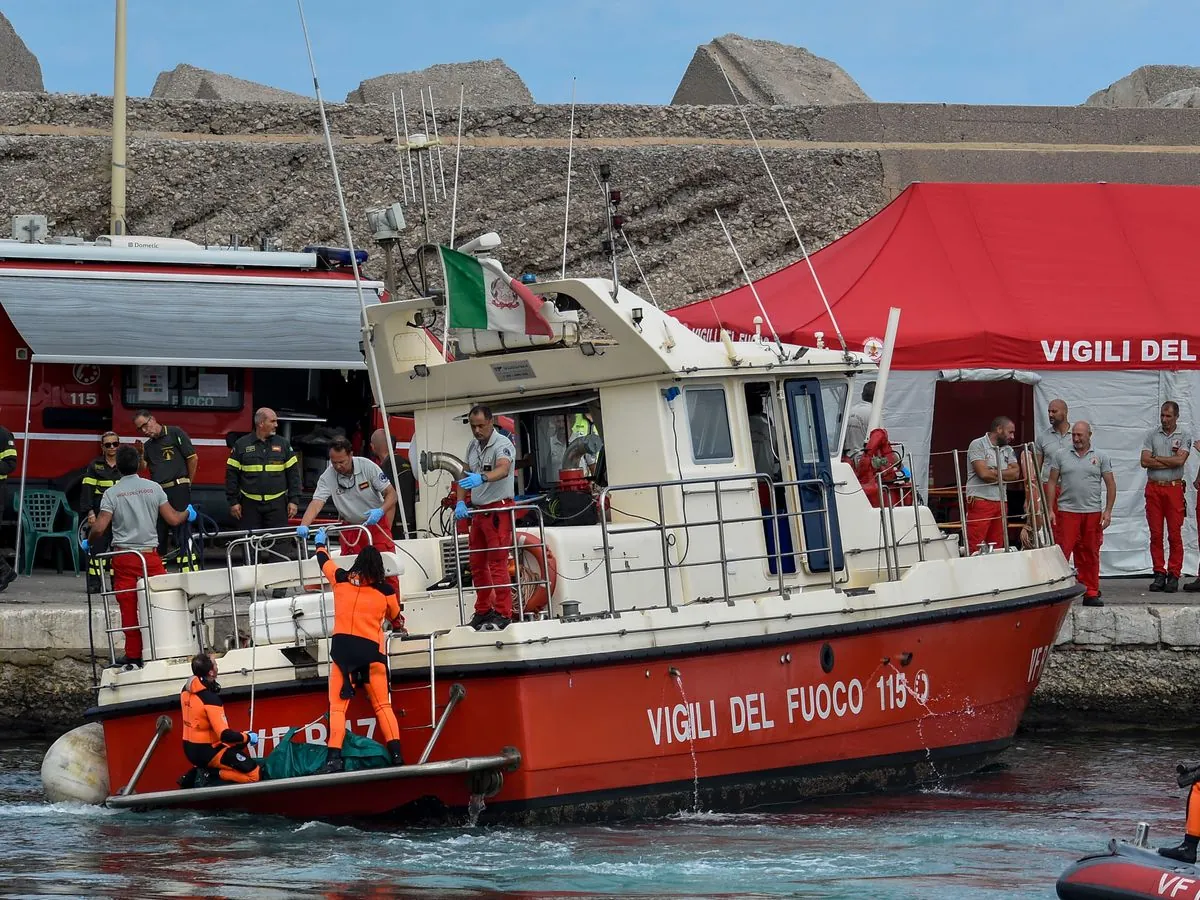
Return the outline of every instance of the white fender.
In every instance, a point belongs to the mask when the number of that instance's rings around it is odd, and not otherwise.
[[[90,723],[76,728],[57,739],[47,752],[41,766],[41,777],[46,798],[52,803],[71,802],[97,805],[103,803],[110,793],[106,754],[102,724]]]

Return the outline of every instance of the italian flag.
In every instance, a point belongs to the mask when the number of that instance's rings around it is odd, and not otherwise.
[[[445,278],[446,300],[450,327],[486,330],[553,337],[555,333],[541,312],[544,301],[524,285],[508,276],[493,259],[480,259],[443,246],[439,248]]]

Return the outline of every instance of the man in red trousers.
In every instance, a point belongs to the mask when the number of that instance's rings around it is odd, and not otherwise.
[[[1020,468],[1011,445],[1015,436],[1015,426],[1011,419],[1004,415],[993,420],[987,433],[970,444],[967,456],[969,469],[966,484],[968,553],[974,554],[983,543],[991,543],[996,550],[1002,549],[1006,525],[1001,497],[1006,485],[1021,480]]]
[[[1145,508],[1150,534],[1150,551],[1155,577],[1148,590],[1168,593],[1177,591],[1183,560],[1182,525],[1185,513],[1184,467],[1192,444],[1191,435],[1178,424],[1179,406],[1175,401],[1166,401],[1160,407],[1160,428],[1150,429],[1144,441],[1139,464],[1148,471],[1145,492]],[[1164,521],[1170,556],[1164,561],[1163,552]]]
[[[1099,587],[1099,553],[1104,531],[1110,523],[1116,496],[1116,484],[1109,456],[1091,446],[1092,431],[1088,422],[1080,420],[1071,427],[1072,449],[1059,451],[1050,461],[1048,491],[1060,488],[1057,512],[1051,507],[1050,515],[1060,549],[1068,559],[1073,555],[1078,577],[1085,587],[1084,606],[1102,606]],[[1101,510],[1102,487],[1106,496]]]
[[[116,666],[143,666],[142,640],[138,614],[137,582],[141,578],[165,573],[158,547],[158,521],[160,516],[171,527],[196,519],[197,513],[190,504],[180,512],[171,505],[162,486],[138,475],[141,459],[135,447],[123,446],[117,450],[116,465],[121,477],[116,484],[106,490],[100,502],[100,511],[90,529],[88,538],[81,542],[82,548],[88,552],[90,542],[112,527],[111,550],[129,552],[112,557],[112,585],[119,606],[125,642],[123,655],[114,662]]]

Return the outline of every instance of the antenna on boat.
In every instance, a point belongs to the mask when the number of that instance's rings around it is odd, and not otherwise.
[[[454,248],[456,225],[456,214],[462,139],[463,108],[465,95],[465,83],[460,83],[460,98],[453,183],[454,191],[452,204],[449,246]]]
[[[421,99],[422,127],[427,138],[430,132],[428,113],[425,94],[423,90],[419,92]],[[429,159],[429,174],[433,195],[433,199],[436,204],[438,199],[436,173],[434,172],[432,156]],[[419,156],[418,161],[421,165],[422,178],[424,178],[424,163]]]
[[[399,90],[400,100],[400,109],[404,124],[404,135],[410,187],[414,203],[416,200],[416,186],[413,168],[412,155],[403,89]],[[401,174],[403,179],[403,168]]]
[[[621,200],[621,192],[610,188],[611,166],[607,163],[600,163],[598,176],[604,196],[606,215],[607,239],[602,241],[602,251],[608,255],[611,263],[612,281],[612,298],[616,303],[620,286],[617,265],[618,248],[615,239],[615,233],[621,231],[625,222],[624,217],[617,214],[617,208]]]
[[[740,267],[746,282],[754,297],[765,322],[776,343],[779,357],[782,363],[786,357],[786,352],[783,347],[782,343],[760,298],[754,283],[749,276],[742,259],[718,210],[714,210],[717,219],[725,235],[731,249]]]
[[[430,110],[430,117],[433,128],[434,141],[436,146],[437,158],[443,200],[447,199],[447,191],[445,182],[442,152],[436,117],[432,87],[428,87]],[[461,103],[460,105],[460,122],[461,120]],[[431,170],[432,168],[432,158],[431,160]]]
[[[574,124],[576,93],[576,79],[573,75],[572,81],[570,118],[568,146],[568,159],[566,185],[566,196],[564,222],[562,259],[560,277],[565,280],[568,242],[568,229],[570,213],[570,193],[572,174]]]
[[[396,102],[396,95],[394,91],[391,96],[392,100],[394,123],[394,130],[396,147],[398,154],[401,149],[400,139],[399,118]],[[404,165],[401,161],[401,179],[403,195],[402,199],[404,203],[408,203],[408,182],[404,175]]]
[[[757,138],[749,122],[738,95],[732,84],[726,71],[720,60],[716,59],[734,101],[779,201],[799,246],[844,354],[849,357],[848,348],[837,321],[809,255],[767,161]]]
[[[331,135],[319,84],[315,62],[303,7],[303,0],[296,0],[314,84],[314,90],[328,153],[344,231],[350,258],[355,287],[360,306],[361,323],[365,332],[368,328],[367,309],[357,257]],[[395,446],[390,427],[388,413],[383,403],[379,372],[373,341],[369,336],[363,343],[372,388],[380,407],[382,423],[389,450],[388,459],[390,466],[393,485],[398,487],[400,483],[395,461]],[[396,503],[405,535],[409,533],[409,527],[403,503]]]

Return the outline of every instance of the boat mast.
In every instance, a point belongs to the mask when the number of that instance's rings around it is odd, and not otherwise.
[[[126,234],[126,0],[115,0],[114,87],[113,91],[110,216],[110,235]]]

